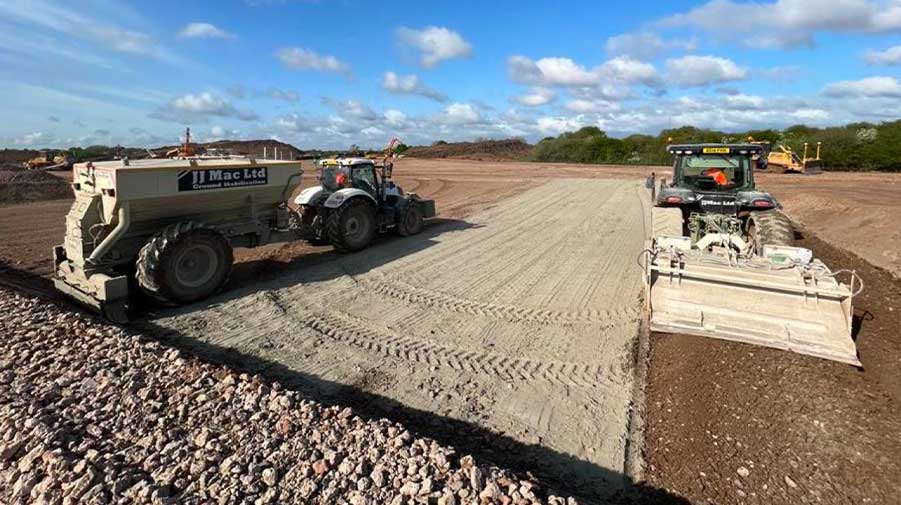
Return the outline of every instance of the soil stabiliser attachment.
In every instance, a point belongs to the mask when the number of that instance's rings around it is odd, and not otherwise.
[[[752,158],[760,148],[749,144],[729,145],[670,145],[669,150],[675,157],[672,184],[661,179],[658,192],[652,175],[648,182],[655,205],[652,211],[653,229],[649,248],[643,254],[642,265],[645,271],[646,301],[652,331],[698,335],[776,348],[860,366],[852,337],[852,299],[864,287],[855,273],[843,270],[832,271],[807,249],[792,246],[793,235],[790,223],[771,195],[755,190]]]

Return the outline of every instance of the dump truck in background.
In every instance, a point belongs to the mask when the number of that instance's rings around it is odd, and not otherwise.
[[[336,184],[323,188],[299,210],[288,205],[288,199],[302,180],[301,162],[256,159],[249,157],[226,157],[213,159],[197,158],[154,159],[76,164],[72,172],[75,200],[67,216],[65,242],[54,248],[55,286],[64,293],[98,311],[114,322],[126,322],[135,289],[163,304],[174,305],[190,303],[208,297],[224,286],[231,272],[234,247],[255,247],[269,243],[326,238],[342,250],[353,251],[368,247],[377,232],[402,228],[404,236],[421,231],[423,219],[435,216],[434,202],[405,194],[390,181],[390,169],[379,177],[371,159],[349,164],[358,172],[368,168],[372,185],[363,190],[352,186],[352,173]],[[418,226],[412,229],[400,221],[417,209]],[[314,213],[319,219],[304,219]]]
[[[659,189],[652,177],[648,182],[655,205],[652,210],[653,228],[650,246],[644,257],[646,301],[652,331],[689,334],[730,340],[777,348],[860,366],[852,336],[852,299],[863,287],[855,272],[830,269],[807,249],[793,246],[792,225],[772,195],[758,190],[754,182],[753,157],[761,152],[760,146],[752,144],[691,144],[668,146],[669,152],[674,155],[673,181],[660,180]]]

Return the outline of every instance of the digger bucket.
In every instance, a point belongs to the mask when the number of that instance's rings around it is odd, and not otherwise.
[[[663,252],[649,253],[645,264],[648,307],[651,331],[689,334],[755,344],[860,366],[855,345],[851,337],[853,292],[856,276],[852,273],[851,287],[842,283],[818,260],[813,260],[806,269],[796,265],[778,267],[761,258],[738,262],[694,250],[686,253]]]

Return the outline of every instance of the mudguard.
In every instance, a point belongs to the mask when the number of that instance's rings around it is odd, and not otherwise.
[[[295,204],[300,205],[307,205],[315,203],[320,196],[324,191],[323,187],[320,185],[304,189],[294,200]]]
[[[325,207],[333,209],[341,207],[346,201],[356,197],[362,197],[366,198],[373,203],[377,205],[376,199],[369,193],[360,189],[354,188],[345,188],[334,192],[336,193],[331,194],[324,204]]]

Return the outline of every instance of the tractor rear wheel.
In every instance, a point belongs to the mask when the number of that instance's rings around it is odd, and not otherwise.
[[[424,219],[422,210],[418,204],[414,202],[410,202],[405,206],[398,219],[396,226],[396,230],[399,235],[404,237],[417,234],[421,232],[423,228],[423,223]]]
[[[376,221],[375,210],[371,204],[360,198],[350,200],[338,209],[330,213],[326,221],[326,234],[330,242],[337,250],[345,252],[354,252],[365,248],[370,244],[376,234]]]
[[[231,246],[226,238],[216,231],[193,222],[183,222],[169,226],[149,240],[141,249],[138,256],[136,277],[137,283],[141,290],[154,299],[165,304],[185,304],[206,298],[220,289],[226,283],[231,272],[233,261],[233,254]]]
[[[794,235],[790,221],[786,215],[780,211],[776,210],[769,210],[767,211],[757,211],[752,213],[749,233],[755,244],[755,250],[757,254],[762,254],[764,245],[785,246],[792,246],[794,242]]]

